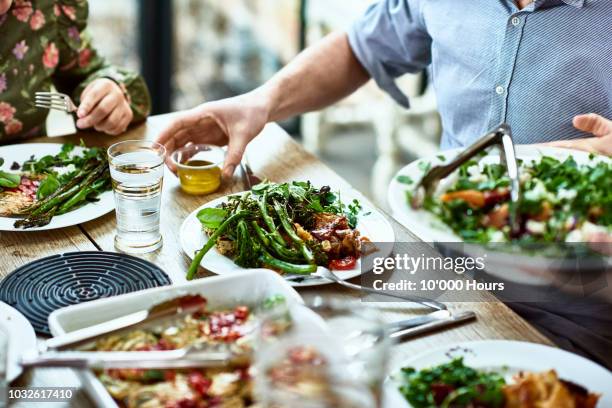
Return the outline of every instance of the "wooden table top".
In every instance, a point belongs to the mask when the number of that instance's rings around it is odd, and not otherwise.
[[[477,313],[477,321],[440,332],[404,342],[394,346],[392,368],[406,358],[429,349],[458,342],[487,339],[519,340],[547,344],[552,343],[492,295],[485,294],[482,302],[465,302],[448,304],[451,311],[471,310]],[[0,233],[0,279],[21,265],[42,257],[71,251],[94,250],[114,251],[115,215],[111,213],[100,218],[81,225],[52,231]],[[314,185],[330,185],[343,188],[351,188],[348,183],[313,155],[307,152],[277,125],[271,124],[249,145],[247,152],[252,169],[259,176],[277,182],[293,180],[311,180]],[[160,250],[142,257],[156,264],[168,273],[173,282],[183,282],[190,261],[180,248],[178,227],[193,210],[210,200],[245,189],[238,174],[231,183],[225,183],[217,193],[206,196],[193,196],[183,193],[180,189],[178,179],[170,172],[166,171],[162,196],[161,227],[164,243]],[[27,142],[39,142],[61,143],[69,141],[78,142],[81,137],[88,146],[108,146],[120,140],[141,139],[153,139],[168,120],[169,114],[149,118],[147,122],[130,130],[120,137],[116,137],[84,132],[69,137],[34,139]],[[47,386],[69,386],[80,387],[79,381],[69,369],[37,369],[25,373],[12,385],[22,387]],[[359,293],[333,284],[319,287],[298,289],[302,295],[317,295],[340,298],[359,298]],[[404,318],[423,313],[424,309],[414,308],[407,304],[389,303],[383,315],[386,320]],[[413,242],[417,238],[390,217],[398,242]],[[60,406],[88,407],[93,405],[81,389],[69,404],[55,405]],[[199,276],[203,277],[211,274],[202,270]]]

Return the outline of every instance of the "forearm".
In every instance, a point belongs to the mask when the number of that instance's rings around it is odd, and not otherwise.
[[[279,121],[295,115],[320,109],[330,105],[351,94],[369,80],[369,75],[356,58],[348,42],[348,36],[344,33],[333,33],[314,45],[305,50],[265,84],[253,92],[263,99],[268,116],[268,121]]]

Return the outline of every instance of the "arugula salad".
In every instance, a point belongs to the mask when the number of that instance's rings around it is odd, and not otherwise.
[[[87,148],[81,143],[82,150],[76,152],[74,144],[64,144],[58,154],[39,157],[33,155],[23,163],[14,162],[10,167],[10,171],[0,171],[0,216],[21,218],[14,222],[15,227],[22,228],[40,227],[48,224],[54,216],[67,213],[97,199],[98,195],[112,187],[105,150],[97,148]],[[0,158],[0,166],[4,162]]]
[[[246,194],[230,196],[228,200],[218,207],[203,208],[197,216],[209,238],[205,245],[197,252],[187,274],[187,279],[193,278],[205,254],[215,246],[218,252],[232,259],[235,264],[247,268],[267,267],[282,273],[301,274],[306,275],[316,272],[318,265],[338,270],[349,270],[354,268],[360,255],[362,241],[367,240],[356,229],[361,206],[357,199],[345,205],[338,193],[334,193],[326,186],[317,189],[309,182],[295,182],[281,184],[266,182],[256,185]]]
[[[519,161],[522,200],[518,211],[522,227],[518,236],[511,236],[509,222],[510,181],[502,164],[486,163],[480,159],[468,161],[449,177],[441,182],[436,193],[425,200],[424,209],[434,214],[466,242],[484,243],[498,242],[541,243],[583,242],[593,239],[599,234],[612,234],[612,160],[591,160],[589,164],[578,164],[571,156],[562,161],[550,156],[543,156],[540,160]],[[405,176],[399,176],[398,183],[414,184]],[[412,192],[408,192],[408,203],[412,197]]]

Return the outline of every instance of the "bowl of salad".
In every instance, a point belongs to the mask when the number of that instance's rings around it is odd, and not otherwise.
[[[422,208],[414,209],[410,202],[419,181],[432,166],[441,165],[451,160],[462,150],[451,150],[435,156],[418,160],[401,169],[389,185],[388,200],[394,216],[423,241],[458,248],[464,253],[469,247],[496,253],[495,262],[514,269],[528,262],[531,269],[550,269],[552,259],[557,269],[558,258],[594,259],[594,267],[601,268],[601,261],[609,267],[612,244],[612,159],[572,150],[545,147],[517,146],[516,150],[519,167],[521,201],[518,210],[521,228],[518,234],[513,234],[509,224],[510,182],[497,150],[491,150],[467,162],[452,174],[440,181],[433,195],[426,199]]]

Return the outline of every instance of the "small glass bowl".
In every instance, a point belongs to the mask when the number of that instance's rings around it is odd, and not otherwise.
[[[202,144],[191,144],[172,152],[171,159],[177,168],[177,172],[182,190],[188,194],[199,195],[209,194],[217,191],[221,184],[221,171],[225,157],[225,153],[223,149],[217,146]]]

